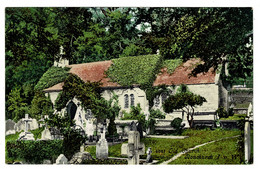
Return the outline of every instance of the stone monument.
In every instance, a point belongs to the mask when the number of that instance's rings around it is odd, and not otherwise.
[[[151,157],[152,152],[151,147],[148,147],[146,154],[147,153],[146,163],[150,163],[154,160],[152,160],[152,155]]]
[[[131,125],[131,131],[129,131],[128,136],[128,143],[122,144],[121,151],[121,155],[129,156],[128,157],[128,165],[139,165],[140,160],[139,159],[139,155],[144,155],[145,153],[145,147],[144,143],[140,143],[140,135],[138,131],[137,130],[136,123],[133,122]]]
[[[56,164],[68,164],[68,160],[65,156],[64,154],[60,154],[56,160]]]
[[[96,158],[99,159],[107,159],[108,157],[108,144],[106,139],[105,138],[106,126],[104,125],[102,129],[101,127],[101,138],[96,145]]]
[[[19,136],[19,140],[34,140],[34,135],[30,132],[27,130],[29,129],[28,122],[30,122],[33,120],[29,119],[29,118],[28,114],[25,114],[24,123],[25,121],[25,131],[20,134]]]

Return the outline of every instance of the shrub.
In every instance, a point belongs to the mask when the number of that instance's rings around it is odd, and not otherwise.
[[[233,116],[234,114],[233,108],[229,108],[228,110],[228,114],[229,116]]]
[[[155,118],[164,119],[165,117],[165,116],[161,111],[157,109],[158,110],[153,110],[153,108],[150,112],[150,118]]]
[[[43,162],[43,160],[48,159],[54,162],[59,155],[63,153],[63,149],[62,147],[63,141],[61,140],[55,140],[43,141],[45,140],[37,141],[32,141],[26,140],[18,141],[14,140],[16,141],[7,141],[6,146],[7,154],[7,158],[15,160],[23,160],[27,163],[35,164],[39,164]]]
[[[219,118],[227,118],[229,115],[227,111],[226,111],[224,107],[219,107],[216,111],[216,112],[219,116]]]
[[[182,119],[180,118],[175,118],[171,123],[171,128],[172,126],[175,130],[176,128],[177,133],[180,134],[183,127],[181,124],[182,123]]]

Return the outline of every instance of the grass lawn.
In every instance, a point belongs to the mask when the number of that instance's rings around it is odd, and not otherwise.
[[[236,144],[238,140],[238,138],[230,138],[232,139],[227,139],[220,141],[214,142],[194,150],[190,152],[183,155],[170,163],[168,164],[240,164],[241,153],[236,149]]]
[[[174,156],[176,154],[189,148],[193,147],[197,145],[222,138],[238,135],[240,135],[240,131],[238,130],[223,130],[219,129],[213,130],[198,130],[186,129],[182,134],[182,135],[187,136],[189,136],[189,138],[183,139],[173,139],[151,138],[144,138],[140,140],[145,144],[146,149],[146,151],[148,147],[152,147],[152,156],[154,160],[158,160],[160,162],[159,163],[167,160]],[[121,145],[123,144],[116,144],[118,145],[109,146],[109,156],[112,157],[123,157],[119,154],[121,154]],[[91,153],[92,156],[95,156],[95,146],[88,146],[87,151]],[[142,158],[146,158],[146,154],[140,157]]]
[[[246,116],[246,114],[235,114],[232,116],[227,117],[229,118],[220,118],[220,120],[240,120],[245,118]]]

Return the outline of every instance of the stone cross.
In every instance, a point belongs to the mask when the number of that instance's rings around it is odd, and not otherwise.
[[[121,155],[127,155],[128,157],[128,165],[139,165],[140,159],[139,160],[139,155],[144,155],[145,153],[145,147],[144,143],[140,143],[140,135],[138,131],[134,130],[135,131],[129,131],[128,136],[128,143],[122,144],[121,151]]]
[[[25,132],[28,132],[29,127],[28,126],[28,122],[31,122],[33,120],[29,119],[29,118],[28,114],[25,114],[25,119],[24,117],[25,125]]]
[[[64,50],[63,52],[64,48],[63,46],[60,46],[60,55],[64,55]]]
[[[103,130],[101,132],[101,138],[96,145],[96,158],[99,159],[107,159],[108,157],[108,144],[105,138],[106,128],[104,124]]]

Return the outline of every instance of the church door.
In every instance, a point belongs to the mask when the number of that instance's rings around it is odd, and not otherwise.
[[[75,103],[71,101],[68,105],[67,107],[67,111],[70,118],[72,121],[74,119],[77,109],[77,107]]]

